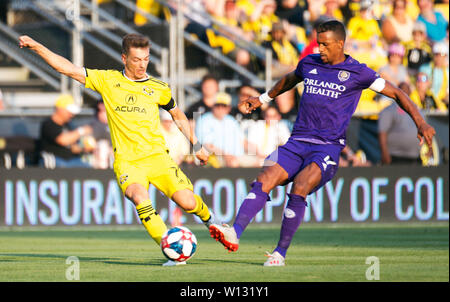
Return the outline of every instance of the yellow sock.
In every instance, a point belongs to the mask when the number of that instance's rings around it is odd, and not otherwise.
[[[166,226],[159,214],[153,209],[152,204],[150,200],[146,200],[137,205],[136,208],[137,212],[142,223],[151,237],[155,240],[158,245],[160,244],[162,236],[167,230]]]
[[[197,215],[204,223],[210,219],[211,215],[207,206],[199,195],[194,194],[194,197],[196,201],[196,206],[193,210],[185,212],[190,213]]]

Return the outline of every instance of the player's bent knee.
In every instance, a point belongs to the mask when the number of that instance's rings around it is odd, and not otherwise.
[[[257,180],[259,182],[262,184],[262,191],[266,192],[267,193],[276,187],[287,180],[288,176],[287,172],[284,171],[281,167],[278,169],[274,167],[272,168],[273,167],[266,169],[258,175]]]
[[[196,204],[195,200],[192,200],[185,202],[182,204],[180,204],[180,207],[185,211],[189,213],[190,212],[194,211],[196,208]]]
[[[149,196],[147,191],[142,185],[135,183],[137,184],[130,184],[126,189],[124,195],[130,200],[136,205],[137,205],[143,201],[148,200]]]
[[[188,212],[194,211],[196,207],[197,203],[194,196],[193,192],[189,190],[182,190],[175,192],[172,196],[172,200],[185,211]]]

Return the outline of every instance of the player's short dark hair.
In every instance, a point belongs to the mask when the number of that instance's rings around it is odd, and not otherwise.
[[[140,34],[131,33],[124,36],[122,42],[122,54],[128,54],[130,48],[143,48],[150,47],[150,43],[149,38],[145,36]]]
[[[335,20],[331,20],[321,23],[317,28],[317,32],[318,34],[324,32],[330,31],[334,33],[337,39],[345,41],[346,37],[346,33],[344,25],[339,21]]]

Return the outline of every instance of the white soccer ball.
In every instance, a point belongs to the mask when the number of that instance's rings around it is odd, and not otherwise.
[[[192,257],[195,254],[197,246],[197,240],[195,236],[188,228],[182,226],[178,226],[170,229],[163,235],[160,245],[163,253],[168,259],[179,262],[186,261]]]

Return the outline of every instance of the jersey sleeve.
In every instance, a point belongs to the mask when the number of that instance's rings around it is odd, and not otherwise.
[[[162,91],[159,101],[159,106],[165,110],[168,111],[175,108],[177,106],[176,103],[172,97],[171,91],[169,87],[168,87]]]
[[[85,68],[86,75],[85,79],[85,87],[91,89],[100,93],[101,94],[103,89],[106,76],[107,72],[106,70],[89,69]]]
[[[365,89],[370,88],[376,92],[380,92],[384,87],[384,85],[380,85],[385,82],[383,80],[377,72],[368,67],[364,64],[363,64],[358,76],[357,81],[358,79],[358,85],[360,89]],[[371,85],[375,83],[377,83],[373,86]],[[377,80],[380,79],[382,80]]]

